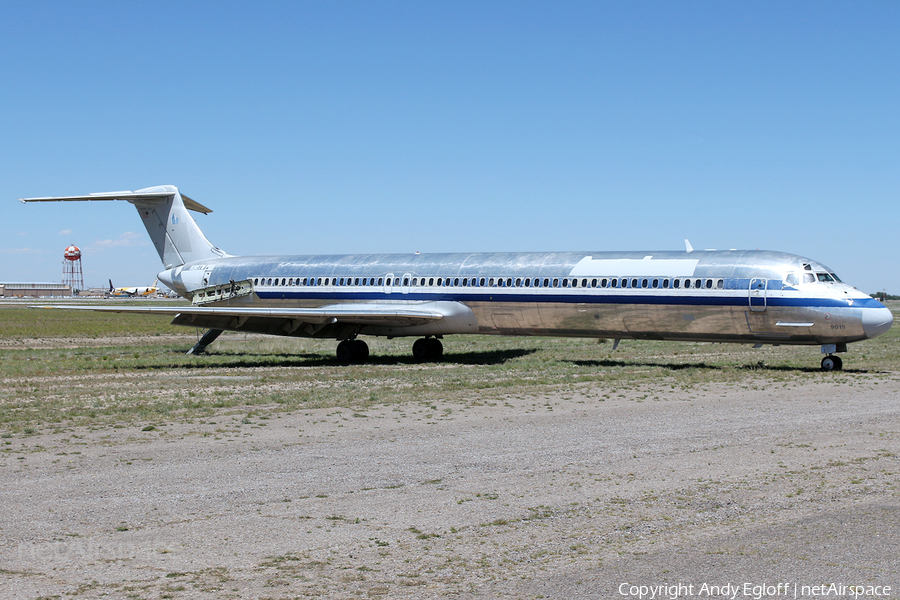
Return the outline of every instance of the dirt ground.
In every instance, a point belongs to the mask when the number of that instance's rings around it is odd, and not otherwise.
[[[601,402],[595,394],[523,395],[490,405],[461,403],[390,406],[360,413],[341,408],[261,416],[233,413],[189,424],[72,430],[0,439],[0,592],[1,598],[439,598],[649,598],[654,585],[657,597],[835,597],[844,585],[876,599],[900,596],[900,377],[867,374],[840,380],[825,373],[817,384],[719,384],[695,391],[649,388],[618,392]]]

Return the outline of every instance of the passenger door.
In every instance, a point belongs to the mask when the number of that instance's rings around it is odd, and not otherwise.
[[[766,295],[767,279],[761,278],[755,278],[750,280],[749,289],[749,305],[752,312],[760,312],[765,311],[767,306],[766,299]]]

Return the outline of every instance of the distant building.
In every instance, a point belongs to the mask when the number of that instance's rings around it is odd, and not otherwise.
[[[23,297],[65,297],[72,296],[73,292],[71,286],[59,283],[26,283],[0,283],[0,297],[8,298]]]

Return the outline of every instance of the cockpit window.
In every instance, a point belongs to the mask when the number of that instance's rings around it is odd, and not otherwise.
[[[785,281],[787,284],[792,285],[797,285],[799,282],[798,277],[796,273],[791,273],[786,276]]]
[[[842,283],[842,280],[834,273],[830,273],[830,276],[837,282]]]
[[[804,273],[803,276],[803,282],[806,283],[814,283],[816,280],[815,275],[812,273]]]
[[[821,273],[816,273],[817,277],[820,282],[834,282],[834,278],[829,274],[827,273],[823,273],[819,272]]]

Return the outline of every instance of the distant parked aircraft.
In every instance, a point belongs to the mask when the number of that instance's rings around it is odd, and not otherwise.
[[[123,287],[115,288],[110,278],[109,283],[109,290],[107,295],[111,297],[142,297],[155,296],[157,293],[156,281],[152,286],[142,287]]]
[[[365,362],[369,347],[359,336],[420,336],[411,348],[415,357],[429,360],[442,355],[441,337],[451,334],[482,334],[639,339],[821,346],[823,370],[840,369],[847,344],[884,334],[893,324],[893,314],[881,303],[844,283],[825,265],[797,255],[765,251],[694,251],[687,242],[685,252],[585,252],[242,256],[231,256],[209,242],[186,209],[207,213],[211,210],[183,195],[172,185],[140,190],[65,197],[29,198],[22,202],[125,200],[136,206],[165,267],[157,279],[193,302],[191,307],[80,307],[115,312],[174,314],[173,324],[209,328],[190,352],[199,353],[225,329],[288,336],[338,339],[337,356],[342,363]]]

